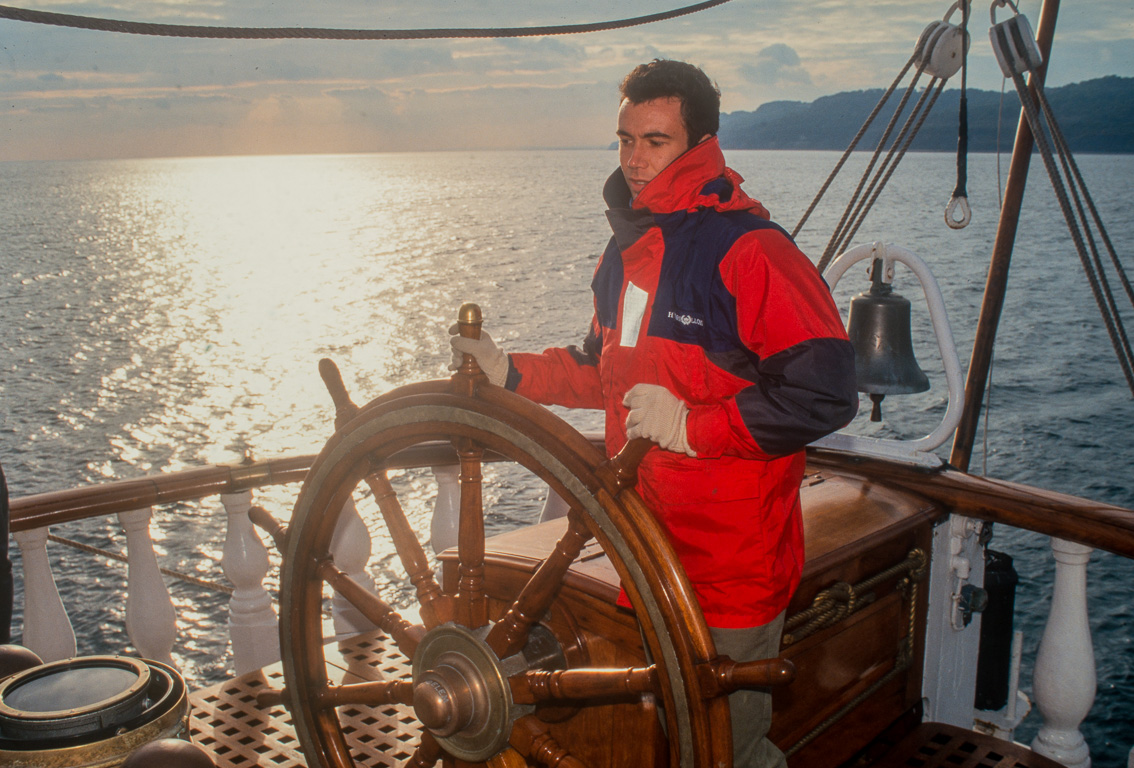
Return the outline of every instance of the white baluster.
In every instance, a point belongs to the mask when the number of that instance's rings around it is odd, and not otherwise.
[[[222,562],[224,574],[233,585],[228,624],[233,651],[235,673],[240,675],[274,663],[280,659],[278,619],[271,598],[263,584],[269,569],[268,553],[248,515],[252,497],[251,490],[233,494],[221,494],[221,500],[229,518]]]
[[[1051,609],[1036,659],[1033,684],[1035,702],[1045,721],[1031,745],[1035,751],[1073,768],[1088,768],[1091,764],[1088,746],[1078,728],[1089,712],[1096,694],[1096,668],[1087,614],[1086,593],[1086,568],[1092,549],[1084,545],[1053,538],[1051,543],[1056,563]]]
[[[549,487],[548,494],[539,519],[540,523],[564,517],[568,514],[570,507],[562,497]]]
[[[369,591],[377,592],[375,582],[365,569],[371,555],[371,536],[352,499],[348,498],[344,505],[332,537],[330,550],[336,566]],[[340,640],[374,628],[373,624],[352,604],[336,592],[332,600],[332,612],[336,637]]]
[[[171,651],[176,638],[176,616],[169,592],[160,573],[149,528],[153,509],[147,507],[117,514],[126,535],[128,568],[126,614],[126,627],[129,637],[142,657],[173,665]]]
[[[22,644],[34,652],[46,663],[72,657],[76,655],[76,641],[74,632],[60,597],[46,552],[48,528],[39,528],[33,530],[21,531],[13,534],[20,548],[24,572],[24,621]]]
[[[457,546],[458,540],[460,491],[459,486],[459,465],[446,465],[431,467],[438,484],[438,490],[431,522],[431,544],[435,553],[439,554],[445,550]]]

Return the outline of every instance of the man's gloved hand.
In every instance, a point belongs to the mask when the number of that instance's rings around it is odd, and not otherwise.
[[[624,397],[623,404],[630,409],[626,422],[628,438],[644,437],[655,441],[662,449],[677,452],[682,452],[691,457],[696,457],[686,438],[686,419],[689,409],[682,401],[662,386],[640,383],[631,388]]]
[[[459,335],[459,325],[455,324],[448,330],[451,335],[452,361],[449,366],[449,370],[458,371],[462,362],[462,354],[469,354],[475,358],[479,366],[493,385],[504,386],[509,369],[508,357],[495,343],[489,334],[482,331],[479,339],[466,338]]]

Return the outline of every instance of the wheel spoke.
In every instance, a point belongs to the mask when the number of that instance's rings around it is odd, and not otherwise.
[[[657,693],[658,677],[656,667],[651,665],[647,667],[634,667],[622,669],[581,669],[548,671],[540,670],[530,671],[512,678],[510,683],[513,700],[518,704],[533,704],[548,701],[562,701],[623,698],[648,693]]]
[[[457,450],[460,460],[460,497],[458,554],[459,564],[458,594],[466,625],[475,629],[487,624],[487,601],[484,589],[484,563],[485,541],[483,507],[481,461],[484,451],[470,440],[457,440]]]
[[[442,756],[443,750],[432,735],[427,731],[422,731],[421,743],[413,755],[407,763],[407,768],[431,768]]]
[[[516,722],[510,738],[510,744],[516,751],[533,759],[549,768],[587,768],[586,764],[569,754],[550,734],[546,725],[533,715],[525,715]]]
[[[591,536],[589,531],[580,513],[573,509],[568,513],[568,528],[550,555],[542,562],[503,618],[489,632],[486,641],[499,658],[505,658],[521,650],[527,639],[530,629],[544,615],[559,592],[565,575]]]
[[[413,685],[411,681],[399,680],[397,681],[375,681],[334,686],[329,687],[318,696],[319,704],[324,707],[337,707],[351,705],[374,707],[394,704],[413,705]]]
[[[634,441],[613,461],[554,414],[488,381],[469,359],[452,379],[402,387],[355,408],[332,365],[320,364],[336,405],[336,431],[309,471],[292,516],[281,578],[281,652],[293,722],[309,765],[356,768],[354,731],[346,733],[340,715],[350,708],[412,707],[425,731],[405,764],[413,768],[472,763],[498,768],[541,765],[545,768],[586,768],[591,750],[567,740],[576,727],[556,726],[586,702],[619,710],[647,691],[664,704],[672,761],[684,765],[716,765],[729,759],[730,747],[726,687],[743,687],[786,674],[774,664],[731,666],[715,656],[692,590],[652,513],[633,490],[633,467],[650,444]],[[504,549],[500,578],[487,573],[483,461],[513,460],[572,499],[565,533],[539,566],[523,575]],[[410,621],[335,564],[330,552],[343,502],[362,481],[372,490],[389,540],[415,590],[421,618]],[[327,584],[384,633],[414,665],[415,683],[400,675],[330,686],[322,626],[323,584]],[[439,573],[424,538],[416,535],[386,472],[390,466],[429,466],[454,460],[441,438],[456,449],[460,491],[457,554]],[[645,666],[633,649],[634,627],[622,625],[623,616],[595,612],[589,600],[559,604],[572,581],[571,571],[592,535],[609,559],[636,611],[656,667]],[[633,730],[651,740],[642,747],[643,763],[662,757],[651,712]],[[475,307],[461,308],[462,336],[475,331],[481,317]],[[538,715],[517,716],[511,706],[534,707]],[[590,658],[611,668],[588,669]],[[591,636],[602,640],[592,654]],[[606,648],[608,627],[615,647]]]
[[[394,608],[377,596],[372,593],[328,560],[320,566],[320,576],[376,626],[393,638],[402,653],[412,659],[417,646],[426,631],[424,626],[411,624],[398,614]]]
[[[706,690],[726,694],[739,690],[762,688],[791,683],[795,677],[795,666],[790,660],[776,657],[767,659],[744,662],[736,662],[727,656],[714,659],[708,664],[698,668]]]
[[[367,478],[367,483],[371,489],[387,526],[396,551],[412,583],[415,587],[423,621],[427,627],[432,627],[453,619],[451,600],[443,594],[428,563],[425,551],[410,524],[392,486],[384,473],[377,473]]]

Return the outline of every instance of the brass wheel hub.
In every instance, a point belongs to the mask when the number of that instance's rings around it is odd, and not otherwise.
[[[489,627],[474,631],[455,624],[446,624],[432,630],[419,645],[413,660],[414,706],[418,718],[449,754],[472,763],[484,761],[501,751],[507,744],[513,722],[520,713],[513,714],[514,705],[508,683],[509,675],[493,651],[483,641]]]
[[[534,628],[525,650],[501,661],[484,641],[490,627],[473,630],[451,623],[440,626],[429,632],[419,645],[413,659],[414,709],[420,722],[450,755],[469,762],[483,762],[506,748],[515,720],[534,710],[532,706],[514,704],[508,680],[530,669],[564,666],[562,652],[550,632],[541,627]]]

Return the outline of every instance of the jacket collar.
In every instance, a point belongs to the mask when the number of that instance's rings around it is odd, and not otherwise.
[[[656,214],[710,208],[722,211],[750,210],[763,217],[769,217],[766,209],[740,189],[741,176],[726,166],[717,137],[713,137],[692,147],[676,159],[645,186],[632,201],[630,191],[620,168],[611,175],[604,188],[604,197],[610,208],[627,208]]]

